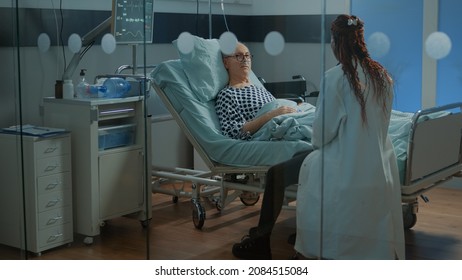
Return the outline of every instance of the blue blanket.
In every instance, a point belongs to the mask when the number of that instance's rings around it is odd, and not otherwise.
[[[303,103],[299,105],[292,101],[283,99],[277,99],[264,105],[257,114],[257,117],[280,106],[287,106],[294,107],[297,111],[296,113],[286,114],[275,117],[268,122],[253,135],[252,140],[257,141],[267,141],[284,140],[288,141],[299,140],[303,140],[309,142],[311,141],[312,129],[312,125],[314,117],[315,107],[308,103]]]
[[[252,140],[257,141],[274,141],[283,140],[287,141],[302,140],[311,144],[312,126],[315,113],[315,107],[308,103],[297,105],[294,101],[278,99],[263,106],[256,116],[259,116],[280,106],[289,106],[297,109],[296,113],[287,114],[275,117],[254,134]],[[388,133],[393,145],[397,159],[401,182],[403,182],[406,169],[407,152],[409,140],[409,134],[413,119],[414,113],[411,113],[392,110],[391,115]],[[418,121],[419,122],[449,114],[449,112],[439,112],[421,117]]]

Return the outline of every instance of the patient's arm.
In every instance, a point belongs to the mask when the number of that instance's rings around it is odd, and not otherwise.
[[[251,134],[253,134],[260,129],[260,128],[274,117],[285,114],[292,113],[296,112],[296,109],[292,107],[286,106],[281,106],[277,108],[266,113],[261,115],[261,116],[255,118],[251,121],[246,122],[243,126],[242,128],[242,132],[247,132]]]

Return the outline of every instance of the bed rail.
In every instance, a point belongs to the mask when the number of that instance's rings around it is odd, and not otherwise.
[[[445,182],[462,170],[462,159],[461,155],[462,147],[462,103],[454,103],[443,106],[420,110],[413,115],[409,136],[406,167],[406,175],[402,192],[403,197],[413,198],[418,196],[430,189]]]

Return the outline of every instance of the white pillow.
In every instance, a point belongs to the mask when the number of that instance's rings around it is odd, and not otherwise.
[[[190,53],[186,54],[178,51],[183,68],[184,71],[189,81],[191,88],[199,100],[206,102],[215,98],[218,93],[228,82],[228,75],[222,60],[222,56],[218,40],[216,39],[204,39],[193,35],[194,48]],[[172,43],[178,48],[176,40]]]

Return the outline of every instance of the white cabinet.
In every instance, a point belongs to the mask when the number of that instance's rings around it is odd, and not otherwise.
[[[69,133],[46,137],[23,136],[1,133],[0,138],[0,177],[2,181],[0,192],[0,202],[6,211],[0,212],[0,243],[24,249],[39,254],[43,251],[57,246],[73,242],[72,199],[71,147],[71,139]]]
[[[145,167],[150,161],[149,153],[145,149],[145,142],[150,143],[149,131],[145,132],[147,126],[145,122],[144,102],[142,97],[129,97],[118,99],[75,99],[71,100],[50,98],[44,98],[44,125],[70,130],[73,139],[72,152],[73,156],[74,214],[74,227],[76,232],[87,237],[84,241],[88,243],[93,242],[92,237],[100,234],[100,228],[108,219],[129,215],[141,220],[142,226],[151,216],[150,184],[147,184],[146,177],[148,173]]]

